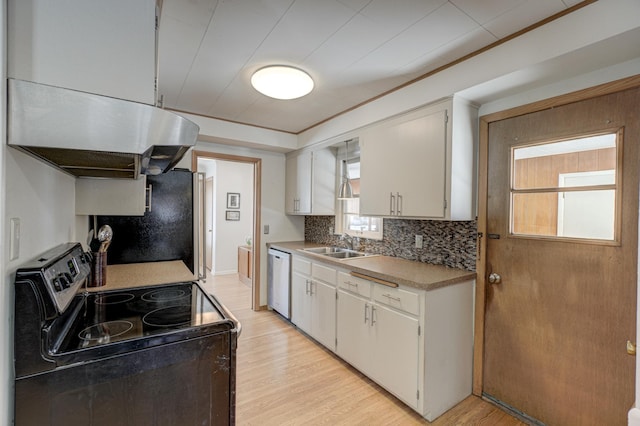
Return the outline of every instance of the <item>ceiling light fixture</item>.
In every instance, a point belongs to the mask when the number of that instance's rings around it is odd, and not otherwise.
[[[295,99],[306,95],[312,91],[314,87],[314,82],[310,76],[305,72],[299,69],[288,66],[276,65],[278,66],[267,66],[256,71],[251,78],[251,83],[254,88],[261,93],[272,98],[286,100]]]
[[[340,200],[344,200],[353,198],[353,192],[348,172],[348,158],[349,150],[348,146],[349,142],[347,139],[346,143],[345,158],[342,163],[343,167],[342,174],[343,180],[340,188],[339,193],[337,198]]]

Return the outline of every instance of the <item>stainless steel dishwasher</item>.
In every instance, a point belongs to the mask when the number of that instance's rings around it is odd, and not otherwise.
[[[286,318],[290,320],[290,301],[291,285],[290,254],[276,249],[270,248],[268,252],[268,265],[267,269],[268,277],[267,291],[268,301],[268,306],[279,313]]]

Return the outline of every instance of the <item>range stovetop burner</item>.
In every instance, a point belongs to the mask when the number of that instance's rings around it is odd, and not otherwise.
[[[213,325],[225,319],[203,291],[194,283],[177,283],[166,285],[101,293],[89,293],[76,296],[77,313],[69,330],[56,352],[63,353],[113,343],[125,344],[130,341],[161,335],[169,331],[176,332],[192,328]]]
[[[148,292],[142,295],[141,298],[143,301],[150,302],[167,302],[176,301],[190,296],[190,292],[185,289],[181,288],[170,288],[168,289],[160,289]]]
[[[117,320],[113,321],[108,321],[92,325],[82,330],[77,336],[83,341],[82,347],[86,347],[92,345],[108,343],[117,340],[122,340],[117,338],[124,335],[128,332],[133,329],[133,322],[122,320]]]
[[[173,306],[163,307],[150,312],[143,317],[143,323],[148,326],[169,328],[170,327],[177,327],[189,324],[191,321],[191,305],[175,305]]]

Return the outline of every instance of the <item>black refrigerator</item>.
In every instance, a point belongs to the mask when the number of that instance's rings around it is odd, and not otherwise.
[[[203,175],[184,169],[175,169],[157,176],[147,175],[147,210],[143,216],[96,216],[95,221],[90,220],[90,227],[98,229],[103,225],[108,224],[113,228],[113,238],[108,250],[108,264],[120,264],[161,261],[182,260],[188,268],[200,278],[204,278],[204,269],[201,261],[204,257],[204,245],[199,225],[203,212]]]

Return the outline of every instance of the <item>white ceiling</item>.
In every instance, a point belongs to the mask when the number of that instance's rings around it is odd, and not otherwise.
[[[344,111],[393,89],[581,2],[576,0],[178,0],[163,0],[159,36],[159,92],[166,108],[257,126],[297,133]],[[314,79],[316,87],[312,93],[302,98],[286,101],[272,99],[258,93],[250,85],[251,74],[262,66],[286,63],[306,70]]]

